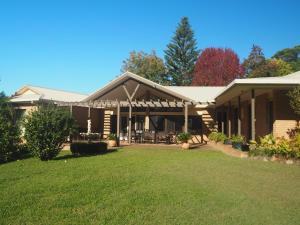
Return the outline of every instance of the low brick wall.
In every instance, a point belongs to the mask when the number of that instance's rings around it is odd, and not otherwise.
[[[248,152],[245,152],[234,149],[231,145],[224,145],[223,143],[219,143],[211,142],[211,141],[207,143],[207,145],[228,155],[240,158],[248,158]]]

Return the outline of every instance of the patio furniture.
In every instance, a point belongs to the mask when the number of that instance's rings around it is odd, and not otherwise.
[[[145,131],[143,135],[143,142],[146,143],[155,143],[155,132],[151,131]]]

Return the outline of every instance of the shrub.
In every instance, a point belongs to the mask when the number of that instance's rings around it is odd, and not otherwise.
[[[70,149],[73,155],[77,155],[75,156],[82,155],[93,155],[103,153],[107,151],[107,143],[103,142],[93,143],[80,142],[76,142],[71,144]]]
[[[224,142],[227,137],[226,136],[226,135],[220,132],[211,132],[208,137],[211,141],[215,141],[216,143],[220,142]]]
[[[38,110],[31,112],[25,119],[24,128],[25,126],[25,133],[24,137],[27,145],[29,149],[34,156],[38,157],[42,160],[48,160],[53,158],[58,155],[62,148],[62,144],[67,141],[67,139],[74,131],[74,120],[70,115],[68,110],[56,106],[51,104],[38,107]]]
[[[292,151],[294,157],[299,158],[300,158],[300,133],[299,133],[291,140],[290,144]]]
[[[293,89],[289,91],[287,95],[288,95],[290,102],[289,102],[292,109],[294,110],[295,114],[300,115],[300,86],[298,86]]]
[[[178,134],[177,138],[180,142],[187,143],[190,138],[191,138],[191,134],[183,132],[183,133]]]
[[[276,139],[270,134],[260,138],[260,141],[256,148],[250,151],[250,155],[270,156],[268,157],[274,156],[288,158],[300,158],[300,134],[296,135],[293,139],[289,140],[288,140],[284,138],[278,138]]]
[[[17,152],[20,141],[20,130],[19,123],[16,118],[16,114],[14,108],[2,98],[0,100],[0,162],[5,162],[11,159],[13,159]]]
[[[217,138],[216,138],[218,134],[217,132],[211,132],[208,136],[209,140],[214,141],[216,141]]]
[[[112,133],[110,134],[109,134],[107,138],[108,140],[112,140],[117,141],[117,135]]]
[[[231,137],[232,143],[244,143],[245,141],[245,137],[241,135],[234,135]]]

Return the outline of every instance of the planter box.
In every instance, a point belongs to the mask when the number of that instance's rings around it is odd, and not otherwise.
[[[225,140],[224,143],[226,145],[232,145],[232,141],[230,140]]]
[[[242,147],[243,143],[237,142],[232,142],[232,147],[239,150],[242,150]]]
[[[249,151],[249,145],[247,144],[242,144],[242,146],[241,150],[244,151]]]

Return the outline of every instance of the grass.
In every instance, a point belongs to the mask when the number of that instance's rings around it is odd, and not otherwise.
[[[109,154],[88,157],[72,158],[67,151],[55,160],[44,162],[32,158],[0,165],[0,224],[172,224],[244,224],[270,224],[274,225],[299,224],[300,218],[300,166],[234,158],[215,151],[205,150],[184,151],[172,148],[150,147],[128,147]]]

